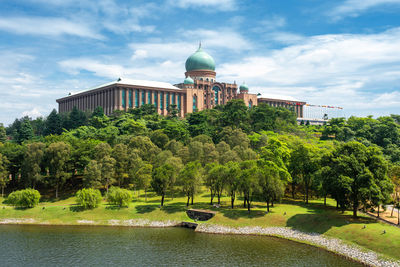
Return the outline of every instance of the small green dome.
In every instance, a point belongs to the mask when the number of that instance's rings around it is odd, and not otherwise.
[[[240,91],[249,91],[249,87],[244,83],[239,87]]]
[[[186,70],[186,71],[201,70],[210,70],[215,71],[215,62],[213,58],[207,53],[202,50],[201,46],[199,46],[199,49],[187,59],[185,64]]]
[[[184,79],[184,84],[194,84],[194,80],[189,76],[188,77]]]

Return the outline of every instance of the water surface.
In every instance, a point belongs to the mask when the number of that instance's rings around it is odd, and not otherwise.
[[[348,267],[361,265],[323,250],[302,244],[277,238],[254,236],[226,235],[216,235],[196,233],[192,230],[180,228],[146,228],[77,226],[37,226],[1,225],[0,230],[0,240],[1,266],[107,266],[111,265],[124,266],[282,266],[344,266]]]

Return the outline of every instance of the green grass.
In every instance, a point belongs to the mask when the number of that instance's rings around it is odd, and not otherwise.
[[[400,260],[400,228],[381,223],[369,217],[361,215],[358,219],[353,219],[350,212],[341,213],[335,209],[333,200],[328,200],[328,206],[324,207],[322,200],[312,200],[307,206],[303,202],[286,199],[274,206],[267,215],[265,203],[253,203],[253,208],[250,213],[242,207],[243,204],[241,200],[236,201],[236,206],[233,210],[229,208],[229,200],[226,196],[222,200],[222,207],[218,209],[209,206],[209,198],[207,194],[202,194],[195,198],[195,204],[191,208],[208,209],[217,211],[216,216],[207,223],[236,227],[245,226],[260,226],[264,227],[275,226],[289,227],[306,232],[316,232],[331,237],[339,238],[349,243],[354,243],[377,252],[394,259]],[[144,195],[135,196],[133,203],[127,208],[117,208],[104,202],[97,208],[92,210],[80,211],[76,205],[74,197],[64,199],[59,201],[41,202],[37,207],[30,209],[17,209],[0,203],[0,219],[11,218],[33,218],[39,223],[76,225],[78,220],[92,220],[101,225],[107,225],[109,220],[146,219],[156,221],[170,220],[181,221],[191,221],[186,214],[186,198],[178,197],[173,199],[167,198],[163,208],[159,208],[161,198],[150,193],[147,202],[144,201]],[[387,234],[382,234],[384,229]],[[4,201],[0,197],[0,202]]]

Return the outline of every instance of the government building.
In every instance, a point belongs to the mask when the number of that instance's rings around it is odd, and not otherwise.
[[[59,106],[59,113],[69,112],[75,107],[83,111],[92,111],[99,106],[103,107],[105,115],[110,115],[116,110],[121,110],[126,111],[132,108],[137,108],[145,104],[151,104],[155,106],[159,114],[167,116],[169,105],[176,105],[180,117],[184,117],[186,114],[206,109],[210,109],[218,105],[224,104],[233,99],[241,99],[245,102],[246,106],[251,107],[261,102],[264,102],[272,106],[289,108],[296,112],[298,117],[303,117],[303,108],[305,102],[281,99],[275,99],[261,96],[253,93],[249,93],[249,88],[245,83],[239,86],[235,83],[220,82],[216,80],[215,63],[214,59],[202,49],[200,45],[197,51],[186,60],[185,66],[186,70],[184,82],[173,85],[168,83],[162,82],[139,80],[120,78],[118,80],[79,92],[75,93],[71,93],[67,96],[56,100]]]

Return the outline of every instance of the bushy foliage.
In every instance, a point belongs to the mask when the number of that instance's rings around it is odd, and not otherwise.
[[[107,197],[107,201],[111,204],[116,205],[120,207],[128,207],[133,198],[133,195],[131,191],[126,189],[124,189],[117,187],[111,187],[108,193]]]
[[[15,191],[10,194],[7,199],[8,203],[14,205],[18,207],[28,208],[32,208],[38,205],[41,196],[39,192],[39,191],[29,188],[27,189]]]
[[[99,190],[97,189],[87,188],[83,188],[76,193],[76,198],[77,204],[81,206],[84,209],[92,209],[98,207],[98,206],[101,201],[101,194]]]

